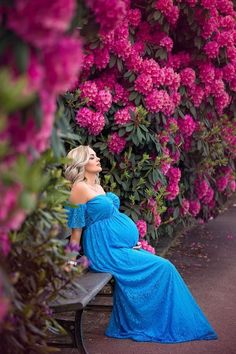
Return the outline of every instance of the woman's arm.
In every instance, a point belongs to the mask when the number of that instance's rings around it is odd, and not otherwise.
[[[71,233],[70,242],[72,244],[78,245],[79,246],[80,244],[82,232],[82,228],[73,228]]]

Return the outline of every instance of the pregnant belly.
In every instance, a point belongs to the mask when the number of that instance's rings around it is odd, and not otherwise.
[[[111,223],[110,224],[111,229],[110,238],[111,245],[115,247],[132,247],[137,244],[139,236],[139,233],[136,225],[131,218],[124,214],[120,212],[116,214],[115,218],[113,218]]]

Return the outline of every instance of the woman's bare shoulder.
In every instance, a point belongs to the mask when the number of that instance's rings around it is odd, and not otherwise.
[[[88,186],[87,186],[85,182],[81,181],[81,182],[74,183],[72,187],[70,197],[69,199],[71,203],[75,204],[82,203],[86,203],[88,198],[89,192]]]

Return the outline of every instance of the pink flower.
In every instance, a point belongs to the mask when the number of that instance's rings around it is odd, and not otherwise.
[[[93,111],[85,107],[83,107],[77,112],[76,117],[75,119],[78,124],[82,127],[88,127],[93,118]]]
[[[135,82],[134,86],[135,90],[144,95],[147,95],[151,90],[152,92],[153,86],[152,78],[150,75],[142,74],[140,75],[139,75],[135,81]]]
[[[173,47],[173,40],[168,36],[164,36],[160,41],[159,45],[162,47],[166,48],[167,52],[170,53],[172,51]]]
[[[202,199],[202,203],[208,205],[211,203],[214,197],[214,191],[209,185],[209,187],[205,195]]]
[[[88,128],[89,133],[96,136],[97,135],[101,132],[104,127],[105,123],[105,119],[103,114],[99,112],[94,112],[93,115],[92,120],[89,125]]]
[[[126,107],[122,109],[121,109],[116,112],[114,116],[114,120],[116,124],[122,124],[120,125],[126,124],[131,121],[131,118],[129,110],[131,109],[130,107]]]
[[[119,25],[126,15],[127,14],[127,10],[125,1],[121,0],[87,0],[87,3],[94,13],[96,18],[96,21],[100,24],[101,28],[104,32],[107,32],[115,28]]]
[[[170,180],[168,186],[167,184],[166,193],[166,199],[169,200],[174,200],[177,196],[179,193],[179,188],[178,184],[175,183],[171,181]]]
[[[201,86],[197,85],[193,85],[193,87],[189,88],[189,93],[191,101],[192,100],[195,107],[199,107],[202,102],[202,101],[204,97],[204,91]]]
[[[165,74],[163,70],[161,69],[160,68],[157,62],[153,59],[145,59],[144,61],[143,59],[141,70],[143,74],[150,75],[154,84],[158,87],[159,86],[164,84],[165,76]]]
[[[235,65],[234,65],[230,63],[229,63],[222,68],[223,72],[223,74],[224,80],[229,82],[234,79],[236,74],[236,70]]]
[[[161,171],[164,175],[168,175],[167,174],[171,166],[170,163],[162,162],[161,167]]]
[[[165,130],[170,133],[174,133],[178,130],[178,126],[177,121],[175,118],[170,118],[172,117],[166,119]]]
[[[189,213],[193,216],[195,216],[199,214],[201,207],[200,202],[197,200],[190,200],[189,203]]]
[[[180,72],[181,84],[187,86],[187,87],[191,87],[195,82],[196,77],[195,72],[192,68],[185,68]]]
[[[94,134],[92,135],[97,135],[101,132],[104,127],[105,123],[104,115],[98,112],[94,112],[89,109],[85,107],[83,107],[77,112],[76,117],[76,121],[80,126],[88,129],[89,133]]]
[[[107,112],[110,108],[112,103],[112,96],[110,92],[106,90],[100,90],[97,95],[96,97],[95,104],[96,107],[99,112],[103,113]]]
[[[154,213],[153,214],[154,220],[154,224],[157,229],[160,225],[162,220],[161,219],[160,215],[156,212]]]
[[[10,251],[10,241],[8,236],[5,232],[1,231],[0,232],[0,253],[1,251],[4,256],[7,256]]]
[[[209,185],[205,179],[203,179],[197,178],[194,183],[195,191],[197,195],[200,200],[204,198],[202,197],[205,197],[208,191],[209,187]]]
[[[129,92],[126,90],[125,90],[123,86],[117,83],[115,83],[114,86],[114,91],[113,102],[115,103],[119,103],[117,102],[124,104],[124,105],[128,103]]]
[[[215,99],[215,101],[216,109],[219,115],[222,115],[225,108],[229,105],[230,101],[230,97],[226,91],[219,93]]]
[[[137,27],[140,23],[141,19],[141,14],[140,10],[136,8],[137,9],[130,9],[128,12],[128,20],[129,24],[133,27]]]
[[[154,211],[156,210],[156,200],[153,198],[149,198],[147,203],[147,207],[149,210]]]
[[[187,199],[183,198],[181,203],[180,214],[183,216],[185,216],[187,213],[188,215],[190,203],[189,202]]]
[[[168,172],[167,177],[172,181],[170,182],[178,183],[180,181],[181,175],[181,170],[177,167],[170,167],[170,168]]]
[[[203,63],[199,65],[199,76],[202,82],[206,84],[212,84],[213,81],[215,77],[215,70],[214,66],[208,63]]]
[[[82,69],[86,71],[89,71],[90,69],[94,64],[94,54],[92,53],[90,53],[84,56],[82,65]]]
[[[225,190],[228,184],[228,177],[226,176],[223,176],[219,177],[216,181],[216,185],[219,191],[222,192]]]
[[[179,118],[178,121],[178,126],[180,131],[184,137],[190,137],[193,133],[196,127],[196,124],[193,119],[190,115],[185,115],[184,118]]]
[[[137,227],[139,231],[139,234],[141,238],[145,237],[145,236],[147,232],[147,225],[145,221],[141,219],[137,221],[136,224]]]
[[[8,26],[27,42],[37,47],[43,47],[58,43],[59,35],[65,32],[69,27],[76,8],[76,4],[75,0],[53,0],[49,2],[46,0],[17,0],[12,7],[9,7],[8,20]],[[77,66],[78,64],[78,60],[81,55],[77,57]],[[78,43],[79,53],[80,51],[80,44]],[[55,65],[56,60],[53,60]],[[59,57],[60,53],[58,53]]]
[[[164,98],[163,100],[164,94],[165,93],[166,95],[166,91],[162,90],[158,90],[160,91],[154,89],[152,92],[147,95],[145,101],[147,109],[151,112],[156,113],[157,113],[162,110],[164,103]]]
[[[75,78],[78,74],[82,64],[82,48],[81,41],[77,39],[66,37],[61,36],[59,41],[53,45],[47,48],[43,53],[43,63],[45,70],[45,89],[49,92],[55,94],[63,93],[69,89],[74,82]]]
[[[177,151],[171,153],[170,156],[173,161],[173,163],[177,163],[178,162],[180,158],[180,154],[179,150],[175,150]]]
[[[153,254],[155,254],[155,250],[151,245],[150,246],[146,240],[140,239],[140,241],[142,249],[143,249]]]
[[[236,190],[236,181],[235,180],[231,180],[229,183],[229,187],[231,191],[231,192],[235,192]]]
[[[204,47],[204,50],[207,55],[209,59],[215,59],[219,54],[219,44],[217,42],[213,41],[210,41],[212,42],[208,42]]]
[[[81,91],[81,98],[87,100],[87,103],[91,103],[95,102],[96,96],[97,98],[98,91],[96,83],[91,81],[87,81],[83,83],[79,87]]]
[[[119,136],[117,132],[115,132],[109,137],[108,142],[108,147],[109,151],[115,154],[120,154],[122,150],[123,150],[126,144],[126,140],[124,138]]]
[[[108,48],[104,47],[102,48],[97,48],[93,51],[94,55],[94,63],[96,67],[100,70],[106,68],[107,64],[108,65],[110,58],[110,56]]]

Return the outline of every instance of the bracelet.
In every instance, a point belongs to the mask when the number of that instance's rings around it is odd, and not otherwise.
[[[70,260],[66,262],[68,263],[66,264],[70,265],[77,266],[77,261]]]

